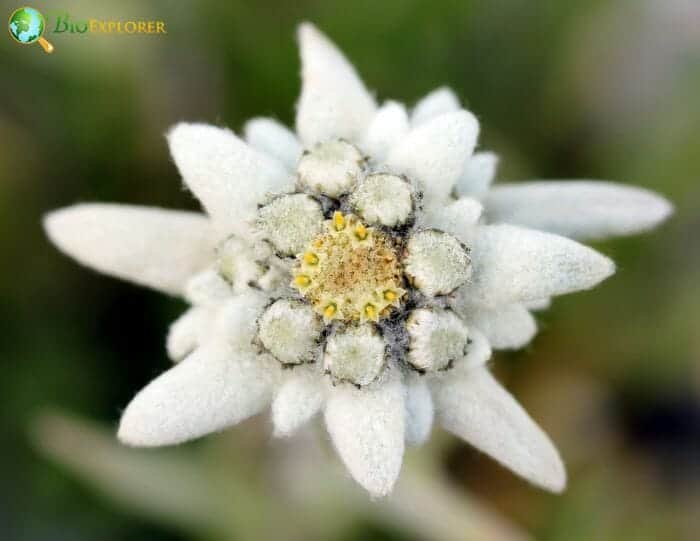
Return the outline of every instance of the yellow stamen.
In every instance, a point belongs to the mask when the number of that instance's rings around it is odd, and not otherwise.
[[[375,306],[369,303],[364,306],[364,313],[367,319],[373,320],[377,319],[377,310]]]
[[[384,299],[389,302],[393,302],[398,298],[398,294],[395,291],[391,290],[385,290],[383,294]]]
[[[336,211],[333,216],[333,224],[336,231],[340,231],[344,229],[346,224],[345,218],[341,212],[340,211]]]
[[[335,314],[336,314],[337,310],[337,306],[333,303],[331,303],[326,306],[323,311],[324,317],[327,319],[332,319]]]
[[[319,261],[319,259],[317,255],[312,252],[306,252],[303,257],[305,263],[309,265],[317,265]]]
[[[368,233],[367,228],[361,223],[356,226],[355,231],[355,236],[360,240],[365,240],[367,237]]]
[[[309,285],[311,281],[311,280],[308,276],[304,275],[297,275],[294,279],[295,286],[296,285],[300,287],[305,287]]]

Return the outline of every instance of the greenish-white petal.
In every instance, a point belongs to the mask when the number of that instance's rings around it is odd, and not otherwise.
[[[245,139],[248,144],[254,148],[269,155],[282,163],[290,170],[295,169],[298,160],[301,154],[302,148],[294,132],[276,120],[271,118],[258,117],[250,120],[246,123],[244,129]]]
[[[437,416],[444,427],[532,483],[553,492],[561,492],[566,486],[566,472],[558,452],[548,437],[535,423],[515,400],[493,377],[485,367],[477,367],[450,378],[442,378],[434,382],[433,393]]]
[[[442,114],[457,111],[461,108],[459,100],[453,91],[447,87],[441,87],[434,90],[417,102],[411,114],[411,125],[416,126],[422,124]]]
[[[168,134],[168,140],[173,158],[186,184],[202,204],[217,226],[220,236],[226,236],[236,233],[245,238],[249,231],[249,225],[259,204],[272,193],[284,193],[293,187],[293,180],[286,168],[276,160],[250,146],[227,129],[204,124],[179,123]]]
[[[209,220],[201,214],[146,207],[112,204],[80,204],[51,212],[44,218],[44,228],[50,240],[62,251],[84,265],[106,274],[175,295],[180,295],[189,279],[210,264],[214,257],[214,240]]]
[[[478,227],[471,253],[473,271],[471,280],[465,291],[471,301],[493,308],[512,303],[537,300],[547,297],[591,288],[614,273],[615,267],[611,260],[592,249],[564,237],[543,232],[509,225],[491,225]]]
[[[390,373],[386,379],[369,388],[358,389],[351,385],[343,384],[331,388],[325,410],[326,425],[336,450],[354,479],[374,497],[382,497],[390,493],[400,472],[404,452],[405,426],[405,392],[398,374]]]
[[[354,68],[337,47],[311,23],[302,23],[299,28],[298,34],[302,67],[302,89],[297,108],[296,125],[297,131],[305,147],[309,148],[317,143],[335,138],[342,138],[356,142],[360,140],[373,118],[376,108],[373,96],[368,92]]]
[[[485,200],[490,222],[515,224],[551,232],[578,239],[600,239],[612,236],[629,235],[653,229],[671,215],[673,207],[667,199],[646,189],[601,181],[539,181],[497,186],[493,188]]]
[[[184,360],[154,380],[136,395],[123,413],[120,423],[118,438],[127,445],[149,447],[176,444],[221,430],[257,413],[269,404],[276,363],[254,355],[235,352],[227,346],[219,343],[211,343],[199,348]]]

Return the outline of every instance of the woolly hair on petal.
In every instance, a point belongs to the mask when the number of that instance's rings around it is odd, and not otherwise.
[[[441,379],[434,384],[433,393],[438,418],[443,426],[478,449],[488,454],[502,464],[536,485],[554,492],[561,492],[566,486],[566,473],[560,456],[548,437],[534,422],[517,402],[493,377],[485,367],[476,367],[454,377]]]
[[[411,125],[416,126],[422,124],[442,114],[452,112],[458,111],[461,107],[458,99],[454,92],[448,87],[440,87],[419,100],[413,109],[411,116]]]
[[[337,452],[355,480],[367,490],[374,497],[381,497],[390,493],[400,472],[404,451],[405,427],[405,408],[403,387],[398,373],[390,373],[386,379],[368,388],[358,389],[348,384],[342,384],[330,388],[325,411],[326,426]]]
[[[210,330],[210,338],[227,344],[236,351],[250,352],[254,350],[254,342],[258,329],[258,320],[270,300],[267,294],[251,289],[246,293],[235,296],[221,303],[217,310],[215,318]]]
[[[615,267],[612,261],[594,250],[569,239],[548,233],[507,225],[479,226],[471,252],[473,273],[471,281],[467,286],[467,293],[474,302],[494,308],[502,305],[531,300],[537,300],[554,295],[558,295],[591,288],[614,273]]]
[[[408,445],[418,446],[424,444],[428,439],[430,435],[433,423],[434,415],[434,408],[430,390],[426,382],[421,379],[415,377],[406,383],[406,397],[405,401],[406,409],[406,433],[405,438]]]
[[[392,101],[388,101],[380,107],[377,111],[368,127],[361,144],[361,148],[377,161],[383,161],[387,156],[391,150],[409,131],[409,124],[408,117],[405,106],[400,103]]]
[[[466,197],[462,197],[429,214],[426,221],[428,226],[452,235],[467,245],[471,245],[474,239],[475,227],[479,222],[483,209],[481,203],[474,199]]]
[[[351,141],[359,141],[373,117],[376,109],[375,100],[365,87],[354,68],[333,43],[314,26],[308,22],[299,26],[298,34],[302,67],[302,90],[297,109],[296,124],[297,131],[304,146],[308,148],[319,142],[337,138],[342,138]]]
[[[665,220],[673,211],[672,205],[662,196],[641,188],[599,181],[544,181],[495,186],[484,200],[492,222],[505,222],[547,231],[578,239],[600,239],[613,236],[634,234],[652,229]]]
[[[285,167],[276,160],[248,145],[229,130],[209,125],[179,123],[168,134],[168,140],[173,158],[187,186],[200,201],[219,229],[224,235],[237,234],[245,237],[249,232],[248,222],[253,218],[259,204],[271,193],[284,193],[293,187],[293,181]]]
[[[295,134],[288,128],[279,122],[271,118],[260,117],[249,120],[244,127],[244,133],[246,142],[252,147],[259,151],[263,152],[276,159],[286,166],[290,171],[294,169],[301,154],[302,148]]]
[[[135,396],[124,412],[120,423],[118,438],[127,445],[149,447],[176,444],[221,430],[259,412],[269,404],[275,372],[275,362],[250,353],[234,352],[228,345],[221,343],[210,343],[199,348],[184,360],[154,380]]]
[[[207,306],[215,305],[231,297],[234,293],[230,283],[225,280],[214,268],[210,268],[194,275],[187,283],[185,287],[185,297],[187,301],[194,305]]]
[[[473,197],[481,200],[488,192],[495,177],[499,159],[495,153],[491,152],[475,152],[466,163],[463,171],[455,187],[456,194],[461,197]]]
[[[319,411],[323,404],[326,392],[325,383],[315,372],[297,367],[281,385],[276,392],[272,405],[272,416],[275,436],[280,437],[291,436],[303,425],[308,421]]]
[[[49,238],[59,249],[79,262],[100,272],[174,295],[182,295],[185,284],[192,275],[207,266],[213,259],[213,247],[210,222],[205,216],[195,213],[125,205],[92,203],[76,205],[51,212],[44,218],[44,227]]]
[[[214,315],[212,310],[204,307],[192,307],[171,324],[167,337],[166,344],[166,348],[169,358],[174,362],[178,362],[195,350],[203,341],[212,322]]]
[[[392,171],[405,174],[410,178],[418,182],[423,191],[425,204],[428,209],[442,205],[450,194],[476,144],[479,131],[478,121],[471,113],[462,110],[440,115],[425,123],[413,128],[391,151],[387,159],[387,165]]]
[[[477,327],[483,332],[494,349],[518,349],[529,343],[537,332],[537,323],[526,307],[521,304],[515,303],[495,308],[487,308],[469,304],[462,312],[464,319],[468,325]]]

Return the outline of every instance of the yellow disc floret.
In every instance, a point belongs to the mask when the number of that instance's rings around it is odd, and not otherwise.
[[[339,320],[376,321],[390,313],[393,308],[399,306],[406,291],[402,287],[402,268],[392,239],[380,231],[361,223],[356,216],[343,214],[338,210],[325,224],[324,232],[312,240],[292,270],[293,278],[291,285],[303,295],[326,321]]]

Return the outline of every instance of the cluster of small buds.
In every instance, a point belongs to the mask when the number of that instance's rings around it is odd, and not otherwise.
[[[421,373],[448,370],[454,360],[466,355],[468,330],[466,324],[440,300],[466,282],[471,274],[469,250],[460,240],[445,232],[417,227],[415,217],[421,212],[419,192],[407,177],[385,172],[372,171],[369,160],[353,145],[341,140],[331,140],[303,153],[297,166],[297,192],[274,197],[259,209],[256,220],[257,230],[278,259],[293,260],[290,270],[292,295],[282,295],[265,310],[258,322],[257,343],[286,366],[309,363],[323,358],[323,369],[336,382],[346,381],[358,386],[368,385],[379,378],[388,360]],[[390,325],[378,325],[389,317],[394,323]],[[402,345],[392,350],[389,343]]]

